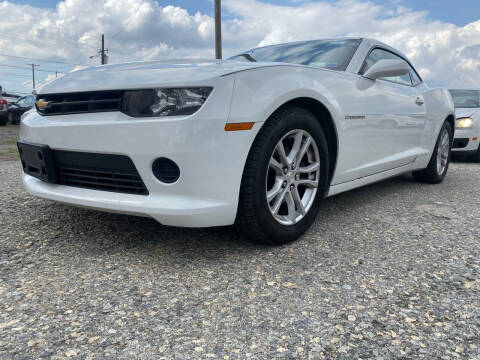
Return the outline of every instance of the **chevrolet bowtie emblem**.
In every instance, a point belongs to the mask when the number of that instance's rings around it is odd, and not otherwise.
[[[39,99],[36,104],[38,109],[41,110],[45,109],[50,103],[50,101],[46,101],[42,99]]]

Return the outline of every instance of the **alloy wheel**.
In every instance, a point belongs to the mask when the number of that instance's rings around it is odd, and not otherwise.
[[[315,200],[319,184],[320,170],[320,158],[317,144],[314,139],[306,130],[296,129],[287,133],[277,144],[270,158],[267,174],[266,185],[266,197],[269,209],[272,215],[276,221],[283,225],[294,225],[303,219],[310,209]]]
[[[447,129],[443,129],[443,131],[438,145],[437,154],[437,171],[438,175],[442,175],[445,171],[447,167],[448,163],[449,156],[450,150],[450,137],[448,132]]]

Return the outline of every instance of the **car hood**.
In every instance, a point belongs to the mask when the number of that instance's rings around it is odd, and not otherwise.
[[[459,118],[472,117],[475,115],[480,115],[480,109],[478,108],[456,108],[455,110],[456,118]]]
[[[165,61],[137,62],[90,67],[71,72],[44,85],[35,92],[40,95],[44,94],[100,90],[133,89],[166,86],[192,86],[200,84],[208,85],[209,80],[240,71],[261,67],[283,65],[278,63],[268,63],[222,60],[171,60]]]

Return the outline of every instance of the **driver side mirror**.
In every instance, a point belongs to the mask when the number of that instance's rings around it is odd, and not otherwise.
[[[404,75],[409,73],[410,69],[408,65],[405,61],[399,60],[380,60],[367,70],[363,75],[363,77],[373,80],[380,78],[389,77],[399,76]]]

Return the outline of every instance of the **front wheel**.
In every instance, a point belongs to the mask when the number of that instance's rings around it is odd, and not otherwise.
[[[470,157],[471,161],[473,161],[477,163],[480,163],[480,145],[479,147],[475,154]]]
[[[245,167],[241,185],[238,214],[236,222],[245,233],[256,240],[271,245],[281,245],[297,239],[309,228],[314,221],[321,201],[325,194],[328,182],[328,151],[326,139],[322,128],[317,118],[306,109],[295,107],[288,107],[274,114],[263,126],[252,145]]]
[[[442,182],[446,176],[451,158],[451,151],[453,140],[453,130],[449,122],[445,120],[436,142],[435,148],[427,168],[413,173],[413,177],[417,180],[434,184]]]

